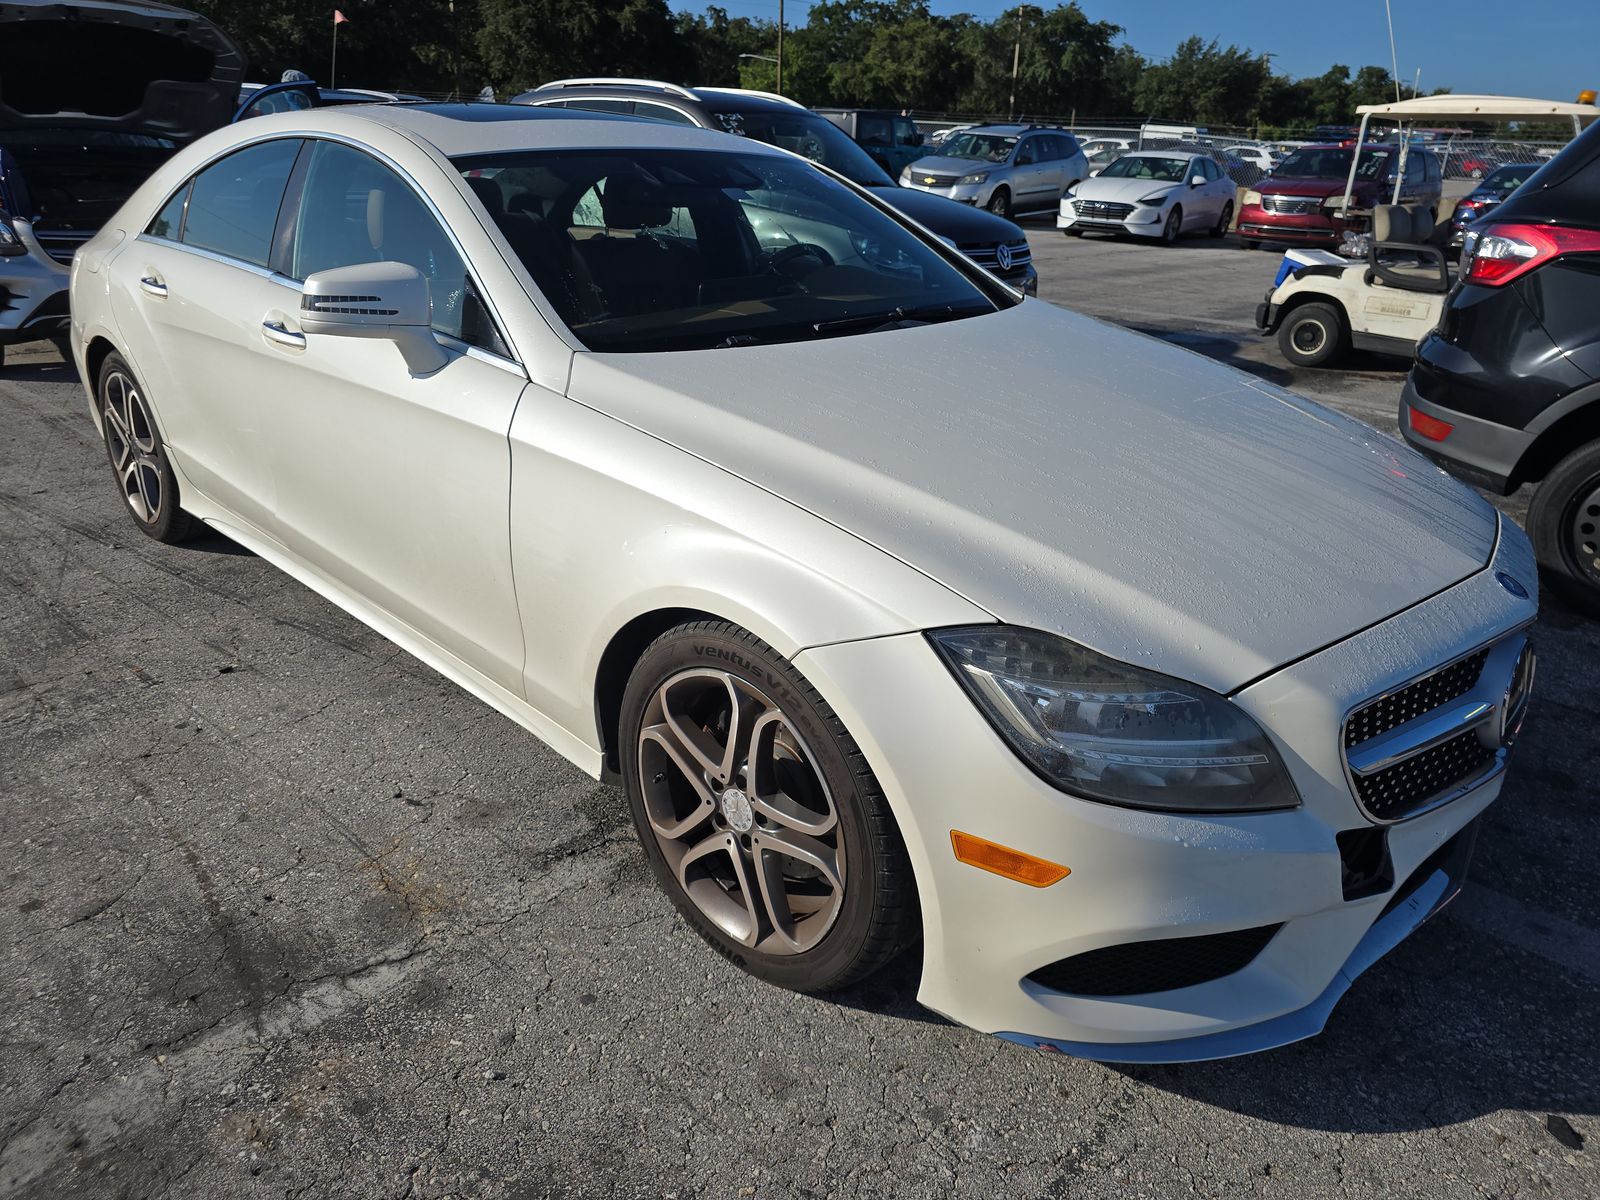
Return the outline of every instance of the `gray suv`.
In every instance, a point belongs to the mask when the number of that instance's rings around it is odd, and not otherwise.
[[[580,109],[658,119],[745,136],[798,153],[869,189],[888,205],[922,226],[1005,282],[1028,294],[1036,294],[1038,283],[1025,233],[1009,220],[909,188],[895,186],[893,178],[835,123],[783,96],[733,88],[687,87],[657,81],[625,78],[586,78],[556,81],[515,97],[512,103]]]
[[[954,133],[940,145],[938,155],[921,158],[904,169],[899,179],[902,185],[982,208],[1005,218],[1020,213],[1055,212],[1064,193],[1090,175],[1090,165],[1073,135],[1066,130],[1026,125],[984,125]]]

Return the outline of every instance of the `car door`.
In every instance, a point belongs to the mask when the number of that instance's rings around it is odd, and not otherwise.
[[[446,365],[426,376],[413,376],[395,345],[384,340],[305,334],[298,329],[298,295],[248,313],[255,326],[255,388],[273,435],[268,443],[276,489],[275,532],[291,552],[489,678],[520,695],[523,643],[512,580],[509,544],[509,426],[527,379],[487,316],[462,255],[432,206],[398,171],[356,147],[325,139],[309,142],[300,186],[285,205],[282,273],[296,282],[319,270],[391,260],[417,267],[429,280],[436,337],[447,353]]]
[[[1041,160],[1047,151],[1042,138],[1037,135],[1023,138],[1013,153],[1013,166],[1011,175],[1016,211],[1024,211],[1042,207],[1050,200],[1049,163]]]
[[[891,177],[897,179],[902,169],[922,156],[924,140],[914,121],[909,117],[894,117],[892,123],[894,146],[892,157]]]
[[[228,154],[200,170],[167,200],[148,228],[112,260],[113,296],[132,366],[148,392],[167,447],[192,488],[260,528],[268,525],[275,498],[265,442],[270,434],[247,366],[260,339],[260,312],[297,303],[297,291],[271,271],[270,262],[281,203],[302,143],[297,137],[264,140]]]

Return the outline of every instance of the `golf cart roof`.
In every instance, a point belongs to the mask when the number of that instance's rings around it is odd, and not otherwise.
[[[1363,117],[1379,117],[1408,121],[1424,118],[1446,118],[1529,122],[1556,119],[1574,119],[1584,122],[1600,117],[1600,109],[1593,105],[1508,96],[1443,94],[1435,96],[1419,97],[1388,104],[1358,106],[1356,112]]]

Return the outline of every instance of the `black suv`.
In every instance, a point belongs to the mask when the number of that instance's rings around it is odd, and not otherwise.
[[[1527,526],[1544,573],[1553,587],[1585,610],[1600,615],[1600,122],[1595,122],[1484,219],[1467,229],[1460,283],[1449,298],[1438,328],[1422,340],[1401,401],[1399,419],[1405,440],[1462,478],[1505,495],[1524,483],[1537,483]]]
[[[1013,287],[1035,295],[1038,282],[1026,236],[1016,223],[947,199],[900,186],[836,124],[784,96],[732,88],[689,87],[649,80],[624,78],[584,78],[552,82],[513,98],[513,103],[573,108],[646,117],[741,135],[798,153],[865,187],[891,207],[921,225]]]

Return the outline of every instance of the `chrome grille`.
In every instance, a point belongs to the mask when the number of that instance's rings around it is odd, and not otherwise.
[[[1006,274],[1024,271],[1031,262],[1031,248],[1025,240],[1006,243],[1010,254],[1010,266],[1003,271],[999,266],[998,245],[993,243],[960,243],[957,248],[979,265],[992,272]]]
[[[52,259],[65,264],[70,264],[77,250],[93,236],[93,232],[64,230],[58,231],[42,231],[35,227],[34,234],[40,245]]]
[[[1347,771],[1356,800],[1371,819],[1381,823],[1402,820],[1452,800],[1498,774],[1522,721],[1533,680],[1535,656],[1520,632],[1468,654],[1355,708],[1346,718],[1341,735]]]
[[[1074,202],[1076,215],[1088,219],[1122,221],[1133,212],[1134,206],[1129,204],[1089,200],[1079,200]]]
[[[1306,215],[1316,213],[1321,207],[1323,202],[1321,198],[1313,197],[1300,197],[1277,195],[1262,195],[1262,206],[1266,212],[1281,215]]]
[[[942,188],[954,186],[960,177],[959,175],[947,175],[912,171],[912,182],[917,185]]]

